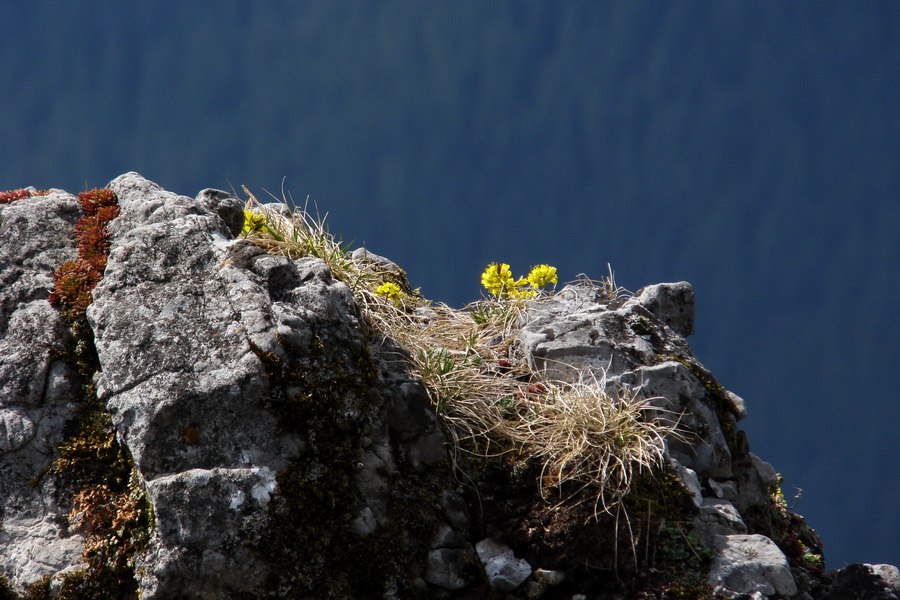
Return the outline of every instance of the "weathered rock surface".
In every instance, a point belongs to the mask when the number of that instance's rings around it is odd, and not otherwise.
[[[384,391],[384,373],[371,361],[357,306],[347,286],[334,280],[322,260],[306,258],[295,261],[267,254],[249,241],[232,238],[243,222],[242,203],[224,193],[206,189],[194,200],[178,197],[131,173],[109,184],[119,197],[122,215],[111,228],[113,243],[104,279],[96,289],[89,313],[102,369],[97,381],[98,396],[106,403],[123,440],[131,452],[154,507],[157,540],[140,564],[146,597],[168,598],[183,594],[216,597],[262,589],[266,580],[279,577],[256,547],[272,523],[268,506],[279,484],[275,474],[299,463],[312,480],[346,470],[355,484],[341,509],[357,534],[367,536],[389,524],[391,487],[404,479],[394,472],[443,462],[447,457],[425,394],[412,379]],[[354,381],[325,398],[330,415],[327,427],[361,435],[358,439],[317,439],[325,433],[313,417],[304,423],[301,404],[317,392],[309,383],[313,377],[318,385],[338,385],[337,381]],[[325,466],[322,462],[341,458],[333,447],[351,445],[340,451],[351,464]],[[285,511],[305,510],[299,505]]]
[[[491,587],[500,591],[512,591],[524,583],[532,573],[532,568],[525,560],[516,558],[512,549],[505,545],[489,538],[478,542],[475,547]]]
[[[67,430],[74,419],[74,371],[60,358],[68,342],[65,328],[57,312],[48,302],[53,273],[59,265],[75,256],[74,226],[81,213],[76,197],[54,189],[46,196],[31,197],[0,207],[0,228],[4,233],[0,249],[0,520],[0,555],[4,571],[16,581],[31,582],[80,562],[84,543],[81,536],[71,534],[60,517],[69,507],[61,505],[53,485],[32,486],[31,481],[53,461],[57,447],[71,432]]]
[[[710,571],[710,583],[724,592],[736,592],[740,594],[750,594],[758,592],[765,596],[791,597],[797,593],[797,587],[790,570],[788,562],[783,553],[772,540],[760,535],[726,535],[715,538],[714,546],[718,553],[712,564]]]
[[[655,506],[679,506],[678,521],[644,534],[661,548],[642,548],[645,570],[605,578],[633,550],[598,547],[594,521],[575,520],[543,499],[526,466],[499,461],[468,482],[452,469],[438,415],[401,347],[370,330],[349,288],[320,259],[275,257],[241,237],[243,203],[224,192],[207,188],[192,199],[172,193],[132,172],[111,181],[121,212],[109,227],[111,246],[106,270],[87,315],[99,368],[94,379],[97,397],[112,418],[118,439],[134,462],[135,477],[153,509],[148,546],[136,555],[133,571],[141,598],[542,598],[609,597],[620,576],[644,581],[669,569],[693,569],[696,596],[740,597],[893,598],[898,584],[895,567],[851,565],[829,578],[812,562],[821,552],[814,533],[778,499],[776,470],[752,453],[736,423],[747,414],[743,400],[721,387],[693,355],[685,338],[693,332],[694,294],[687,282],[650,286],[632,297],[611,298],[595,287],[573,286],[527,309],[508,358],[561,379],[594,378],[629,391],[652,406],[647,415],[679,422],[682,436],[668,439],[666,494]],[[69,527],[74,492],[63,478],[42,476],[58,457],[60,446],[76,432],[85,389],[73,359],[80,349],[48,299],[55,268],[75,256],[74,225],[82,214],[74,196],[56,190],[0,207],[0,429],[0,565],[11,594],[47,576],[56,578],[50,593],[64,593],[66,577],[84,567],[86,532]],[[353,256],[402,275],[391,261],[358,249]],[[674,582],[656,581],[654,590],[668,589]]]

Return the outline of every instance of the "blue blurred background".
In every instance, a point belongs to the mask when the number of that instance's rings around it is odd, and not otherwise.
[[[900,405],[896,383],[900,260],[900,3],[894,1],[562,2],[516,0],[415,2],[157,1],[122,2],[33,0],[0,3],[0,191],[30,185],[81,192],[131,169],[173,191],[192,196],[205,186],[281,194],[282,183],[297,202],[314,201],[336,235],[397,261],[426,296],[458,307],[480,296],[478,276],[488,261],[510,262],[517,274],[542,261],[556,266],[565,281],[582,273],[600,279],[611,263],[619,284],[632,290],[661,281],[690,280],[697,295],[697,334],[690,339],[699,359],[748,404],[747,429],[753,450],[785,476],[785,495],[804,490],[796,507],[824,539],[828,568],[856,562],[900,564]]]

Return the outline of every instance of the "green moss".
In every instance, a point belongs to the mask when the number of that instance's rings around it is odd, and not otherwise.
[[[83,530],[87,537],[83,557],[89,566],[84,570],[67,576],[59,599],[110,600],[127,597],[137,592],[137,584],[133,572],[135,555],[146,547],[153,526],[152,509],[141,487],[131,457],[118,443],[109,413],[98,409],[95,402],[87,404],[95,408],[84,412],[81,430],[59,447],[60,456],[43,475],[53,477],[58,488],[75,491],[72,497],[73,508],[69,518],[70,527]]]
[[[364,538],[349,529],[354,512],[361,502],[353,476],[364,454],[359,442],[366,432],[366,413],[370,407],[377,367],[362,341],[327,345],[315,334],[305,355],[290,355],[286,361],[274,354],[255,350],[272,382],[271,407],[278,416],[281,429],[312,437],[305,451],[277,475],[278,488],[268,510],[269,523],[257,544],[258,550],[273,567],[267,586],[274,593],[289,597],[355,598],[381,597],[378,584],[390,570],[391,547],[386,532],[377,531]]]
[[[711,599],[715,597],[712,586],[708,583],[704,577],[698,576],[691,577],[681,577],[676,579],[673,584],[661,590],[660,597],[664,600],[700,600]]]
[[[769,502],[764,506],[753,506],[743,514],[749,532],[761,534],[772,539],[785,555],[795,575],[795,580],[799,583],[802,591],[823,574],[825,561],[822,551],[822,543],[818,536],[802,517],[791,511],[780,488],[781,478],[779,484],[769,488]]]

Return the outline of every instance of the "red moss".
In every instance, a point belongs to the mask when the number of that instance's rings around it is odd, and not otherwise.
[[[100,208],[118,206],[118,202],[117,197],[113,191],[108,188],[103,188],[82,192],[79,196],[84,213],[89,216],[96,214]]]
[[[15,190],[0,192],[0,204],[8,204],[21,199],[27,198],[32,196],[31,192],[25,189],[18,189]]]
[[[87,308],[92,302],[91,291],[101,279],[102,275],[91,263],[84,259],[78,258],[67,262],[60,266],[54,275],[54,287],[50,294],[49,300],[52,305],[60,308],[64,315],[76,319],[84,316]]]
[[[51,305],[58,307],[68,320],[75,321],[83,319],[87,308],[92,302],[91,291],[102,278],[106,266],[109,249],[108,223],[120,213],[115,192],[106,188],[81,193],[79,197],[85,215],[75,226],[76,239],[78,243],[78,258],[63,264],[54,275],[54,286],[49,299]]]
[[[119,214],[119,206],[105,206],[98,209],[96,213],[90,216],[86,216],[77,223],[75,229],[76,237],[79,243],[78,248],[79,257],[91,263],[98,271],[102,273],[106,265],[109,248],[109,236],[107,230],[108,223]]]
[[[15,190],[0,192],[0,205],[12,203],[17,200],[28,198],[34,196],[44,196],[48,194],[50,190],[40,190],[33,192],[26,189],[18,189]]]

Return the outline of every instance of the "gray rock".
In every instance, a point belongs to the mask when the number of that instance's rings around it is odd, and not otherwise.
[[[694,333],[695,301],[692,286],[687,282],[682,281],[677,283],[665,283],[648,286],[638,291],[634,299],[638,303],[646,308],[665,324],[681,336],[686,337]]]
[[[797,594],[797,588],[785,556],[772,540],[761,535],[736,535],[718,536],[715,540],[714,547],[718,553],[711,564],[709,579],[710,585],[743,594],[752,594],[758,592],[768,597],[776,596],[789,597]]]
[[[697,531],[707,546],[713,547],[717,537],[743,533],[747,533],[747,527],[737,509],[729,502],[718,499],[705,498],[703,503],[695,520]]]
[[[676,459],[670,457],[670,465],[674,474],[683,483],[685,487],[691,494],[691,499],[695,506],[699,507],[703,504],[702,489],[699,479],[694,471],[681,465]]]
[[[48,302],[53,273],[62,263],[75,257],[74,226],[81,214],[77,198],[54,189],[47,196],[36,196],[0,206],[0,228],[4,232],[0,244],[0,518],[0,569],[17,589],[56,572],[82,564],[83,536],[64,527],[69,506],[59,504],[59,494],[52,483],[42,479],[37,486],[31,484],[54,461],[57,444],[62,442],[76,418],[74,402],[78,391],[73,371],[56,357],[65,351],[67,331],[57,312]]]
[[[884,564],[879,564],[875,565],[872,565],[873,572],[876,576],[880,577],[887,587],[891,589],[895,594],[900,595],[900,569],[894,565]]]
[[[471,550],[446,548],[442,548],[429,551],[427,559],[427,569],[424,576],[425,581],[440,588],[447,590],[458,590],[464,588],[471,582],[472,578],[470,573],[472,564],[472,555]]]
[[[664,421],[673,421],[677,418],[680,429],[683,433],[682,437],[670,439],[668,445],[670,453],[679,463],[695,472],[700,479],[713,478],[729,478],[733,475],[731,451],[723,431],[715,405],[716,399],[712,397],[707,389],[685,365],[679,362],[669,361],[652,366],[635,368],[632,372],[621,375],[619,381],[638,390],[641,396],[648,399],[649,404],[662,409],[656,417]]]
[[[768,488],[778,485],[779,479],[779,475],[772,466],[772,465],[764,461],[754,454],[753,453],[749,453],[753,468],[758,475],[763,485]]]
[[[389,259],[371,252],[367,249],[363,247],[353,250],[349,255],[355,260],[366,260],[376,265],[382,270],[388,272],[403,272],[398,265]]]
[[[479,558],[483,565],[490,587],[500,591],[512,591],[524,583],[532,573],[532,567],[523,559],[516,559],[512,550],[507,546],[488,538],[477,543],[475,548]]]
[[[671,423],[678,421],[683,434],[682,438],[669,438],[668,451],[681,465],[695,472],[701,482],[709,477],[727,479],[733,476],[731,451],[720,418],[735,421],[734,402],[720,397],[694,374],[683,362],[688,360],[696,362],[682,334],[692,328],[693,312],[693,293],[687,283],[651,285],[635,297],[611,301],[593,288],[582,286],[567,286],[552,300],[531,305],[522,320],[522,327],[510,351],[511,358],[543,371],[551,378],[573,380],[588,375],[604,379],[611,385],[623,385],[660,408],[655,417]]]
[[[889,565],[851,564],[837,571],[833,575],[832,587],[828,596],[828,600],[896,600],[900,591],[896,588],[900,582],[900,575],[897,568]]]
[[[27,444],[33,439],[35,432],[35,424],[21,408],[0,408],[0,455],[19,450]]]
[[[729,391],[725,391],[724,397],[729,403],[729,407],[732,413],[738,421],[744,419],[748,415],[744,400],[735,394]]]
[[[308,377],[362,380],[359,355],[368,352],[358,307],[348,287],[333,278],[325,262],[315,258],[290,259],[267,254],[247,239],[231,239],[238,222],[225,222],[238,205],[226,194],[207,189],[192,200],[165,191],[131,172],[110,183],[119,196],[122,213],[116,223],[105,277],[95,290],[95,300],[88,313],[103,371],[96,378],[99,397],[106,402],[123,441],[132,454],[152,502],[157,526],[152,547],[140,560],[143,598],[167,598],[194,591],[219,597],[259,591],[271,570],[253,543],[270,528],[268,504],[278,495],[275,475],[303,455],[305,476],[314,481],[334,471],[329,445],[341,440],[319,440],[319,426],[298,422],[288,429],[273,409],[273,399],[305,394],[302,377],[296,385],[280,378],[312,368],[310,353],[319,353],[318,368]],[[390,499],[403,484],[405,474],[446,463],[444,441],[424,391],[395,360],[380,362],[377,386],[364,392],[342,394],[328,411],[329,426],[352,431],[364,427],[368,435],[357,438],[359,458],[349,469],[358,495],[347,497],[348,506],[334,508],[345,514],[347,533],[372,538],[390,519]],[[428,563],[429,573],[455,573],[423,548],[421,556],[403,558],[408,563]],[[411,544],[401,529],[394,545]],[[444,579],[443,584],[456,585],[457,579]]]
[[[3,242],[0,246],[0,406],[15,405],[36,407],[41,405],[53,351],[61,351],[64,328],[56,312],[48,303],[49,293],[53,286],[52,275],[64,261],[75,259],[74,226],[81,215],[80,206],[76,198],[64,192],[55,191],[46,196],[36,196],[0,206],[0,228],[3,232]]]
[[[199,193],[195,199],[198,203],[206,206],[222,219],[234,238],[242,232],[244,224],[244,214],[243,210],[244,202],[227,192],[211,188],[207,188]]]

